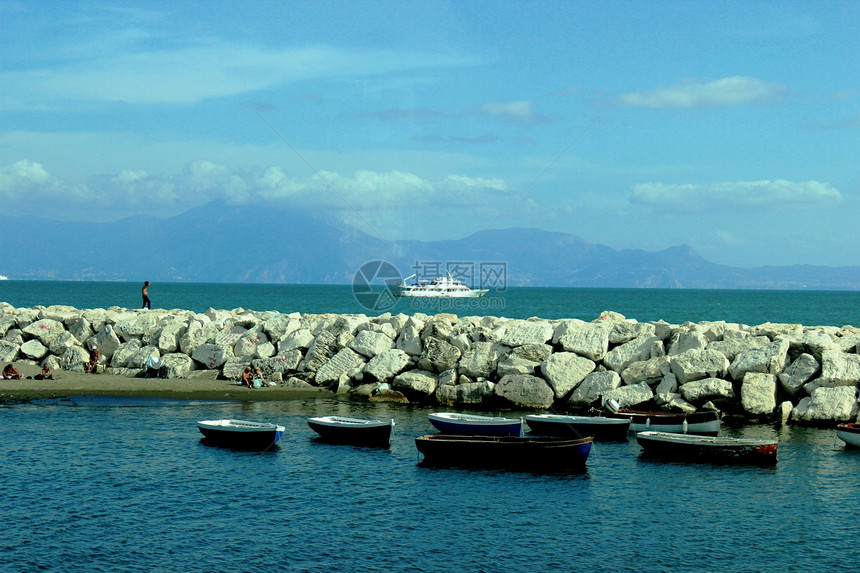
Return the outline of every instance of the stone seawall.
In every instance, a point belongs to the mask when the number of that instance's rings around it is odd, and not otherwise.
[[[48,365],[55,370],[81,370],[95,344],[101,352],[104,369],[112,373],[133,376],[141,374],[148,356],[161,360],[160,378],[187,378],[196,370],[218,370],[223,378],[237,379],[246,365],[258,366],[267,378],[295,388],[319,387],[365,399],[425,403],[474,409],[518,409],[586,411],[613,397],[622,407],[687,412],[714,408],[741,422],[788,421],[811,426],[858,420],[858,387],[860,383],[860,328],[768,323],[750,326],[719,321],[695,323],[641,322],[607,311],[593,321],[464,317],[449,315],[307,315],[243,310],[209,310],[203,314],[182,310],[77,309],[66,306],[19,308],[0,302],[0,363],[19,361]]]

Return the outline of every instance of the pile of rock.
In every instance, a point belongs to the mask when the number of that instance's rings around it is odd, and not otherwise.
[[[713,407],[754,422],[781,419],[810,424],[857,420],[860,377],[860,329],[768,323],[752,327],[719,321],[673,325],[661,321],[641,323],[607,311],[594,321],[457,317],[453,315],[309,315],[210,309],[203,314],[180,310],[77,309],[65,306],[18,308],[0,302],[0,363],[21,360],[48,365],[53,369],[80,370],[89,358],[89,349],[97,344],[108,372],[133,376],[140,373],[150,355],[160,360],[162,378],[189,377],[194,370],[217,369],[225,379],[237,379],[246,365],[258,366],[266,376],[293,387],[321,387],[374,400],[393,400],[486,408],[583,410],[613,398],[622,406],[690,412]]]

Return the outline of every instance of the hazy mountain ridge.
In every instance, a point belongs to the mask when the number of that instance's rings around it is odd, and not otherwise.
[[[615,250],[600,244],[592,244],[572,234],[521,228],[488,230],[457,240],[432,241],[386,241],[307,211],[227,205],[213,202],[167,219],[140,215],[112,223],[76,223],[37,219],[8,221],[0,238],[0,274],[23,279],[128,280],[252,283],[349,284],[360,265],[372,260],[389,260],[407,277],[425,263],[504,263],[507,286],[690,288],[809,289],[860,290],[860,267],[823,267],[807,265],[745,269],[710,263],[685,244],[655,252],[636,250]]]

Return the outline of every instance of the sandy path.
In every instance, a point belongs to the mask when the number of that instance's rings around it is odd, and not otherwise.
[[[232,381],[216,379],[217,371],[204,371],[189,379],[148,379],[108,374],[88,374],[61,370],[54,373],[56,380],[0,380],[0,401],[28,400],[37,398],[92,395],[171,398],[175,399],[262,400],[284,400],[309,396],[334,395],[327,390],[298,390],[281,386],[253,389],[235,385]],[[39,367],[21,363],[13,363],[24,377],[35,375],[40,371]]]

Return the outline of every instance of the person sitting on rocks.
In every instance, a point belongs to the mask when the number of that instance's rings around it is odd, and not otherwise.
[[[11,380],[16,379],[21,379],[21,376],[18,370],[10,363],[4,368],[2,374],[2,378]]]
[[[42,369],[40,373],[34,376],[34,379],[41,380],[53,380],[54,377],[48,365],[46,363]]]
[[[253,368],[253,380],[255,388],[266,387],[268,386],[268,384],[263,377],[261,370],[258,368]]]
[[[100,357],[100,353],[97,347],[93,346],[90,357],[90,361],[86,364],[85,368],[85,372],[90,373],[97,373],[97,369],[99,364]]]
[[[250,366],[244,369],[241,380],[241,385],[246,386],[250,388],[254,388],[253,377],[252,371]]]

